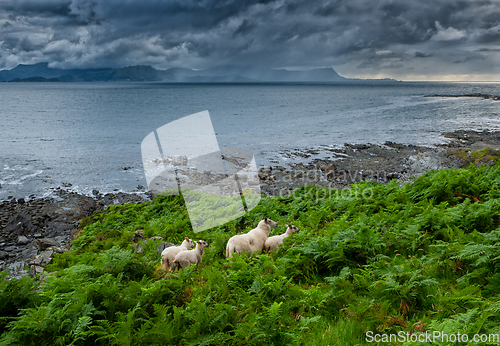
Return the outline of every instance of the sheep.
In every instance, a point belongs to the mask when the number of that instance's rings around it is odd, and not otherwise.
[[[171,246],[167,248],[164,249],[161,254],[162,257],[161,264],[162,269],[166,270],[168,269],[172,270],[173,268],[173,264],[175,257],[179,252],[192,249],[194,245],[192,240],[187,237],[185,237],[185,239],[181,244],[180,246]]]
[[[286,224],[287,229],[286,232],[280,235],[277,235],[267,238],[265,242],[265,248],[266,252],[275,251],[277,251],[279,245],[283,243],[284,239],[294,233],[297,233],[300,229],[293,225],[288,225]]]
[[[247,251],[249,256],[254,252],[263,250],[265,242],[269,235],[271,228],[276,228],[278,224],[266,217],[259,222],[258,226],[247,233],[246,234],[236,235],[230,238],[227,244],[226,251],[226,257],[231,258],[235,252],[237,254]]]
[[[203,253],[205,248],[210,246],[207,242],[203,240],[198,240],[195,249],[191,250],[185,250],[178,253],[175,257],[174,262],[173,260],[174,268],[172,269],[176,270],[180,268],[178,267],[185,268],[191,264],[195,264],[198,266],[201,261]]]

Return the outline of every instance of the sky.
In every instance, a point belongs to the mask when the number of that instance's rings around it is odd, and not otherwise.
[[[10,69],[21,63],[26,64],[49,62],[49,67],[66,68],[91,68],[110,67],[117,68],[134,65],[150,65],[158,69],[181,67],[200,69],[223,65],[243,65],[293,69],[308,69],[320,67],[333,67],[341,76],[353,78],[393,78],[401,80],[500,81],[500,0],[276,0],[245,0],[241,1],[221,0],[165,0],[0,0],[0,69]]]

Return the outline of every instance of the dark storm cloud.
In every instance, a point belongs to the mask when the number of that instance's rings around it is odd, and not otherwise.
[[[314,0],[310,1],[282,0],[257,1],[209,0],[200,1],[188,0],[165,1],[119,0],[5,0],[0,2],[0,67],[12,67],[19,63],[30,63],[48,61],[59,67],[86,67],[123,66],[137,64],[150,64],[158,68],[174,66],[201,68],[223,64],[241,64],[277,67],[293,66],[298,67],[335,66],[349,73],[378,73],[385,70],[394,75],[422,69],[424,59],[426,74],[458,71],[452,65],[461,65],[465,71],[476,60],[481,59],[485,70],[497,65],[500,36],[500,7],[497,0]]]
[[[432,56],[433,55],[422,52],[418,51],[414,53],[414,56],[417,58],[427,58]]]

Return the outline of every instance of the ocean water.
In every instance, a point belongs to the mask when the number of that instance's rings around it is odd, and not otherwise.
[[[383,143],[387,141],[430,146],[447,141],[439,134],[459,129],[500,130],[500,102],[475,98],[445,98],[423,97],[432,94],[462,94],[479,93],[500,95],[500,83],[387,83],[353,84],[177,84],[151,83],[0,83],[0,201],[9,197],[46,196],[57,186],[91,195],[93,188],[104,192],[119,191],[129,192],[137,190],[138,185],[146,186],[141,157],[141,141],[152,131],[174,120],[205,110],[209,110],[220,147],[248,148],[254,153],[258,165],[280,164],[285,165],[304,159],[288,155],[298,149],[309,149],[341,146],[345,143]]]

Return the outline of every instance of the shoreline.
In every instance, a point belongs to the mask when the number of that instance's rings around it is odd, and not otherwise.
[[[380,183],[386,183],[396,178],[402,185],[412,178],[432,169],[460,168],[472,162],[479,164],[494,164],[500,157],[500,132],[458,130],[454,132],[441,134],[450,142],[432,147],[428,147],[387,142],[383,144],[345,144],[343,149],[328,149],[329,159],[313,159],[308,163],[293,163],[290,167],[276,166],[259,167],[259,176],[261,193],[271,196],[286,196],[294,189],[304,185],[315,185],[338,189],[348,189],[350,184],[365,180]],[[68,250],[73,236],[84,218],[106,209],[109,205],[128,203],[142,203],[155,198],[151,193],[147,194],[149,200],[134,193],[119,192],[102,195],[94,189],[92,197],[65,190],[59,187],[54,189],[54,196],[45,198],[13,199],[0,202],[0,270],[8,269],[13,278],[17,278],[27,275],[35,275],[43,271],[43,265],[50,263],[53,252],[63,252]],[[308,155],[307,150],[293,150],[294,156]],[[27,265],[30,269],[24,270]]]

